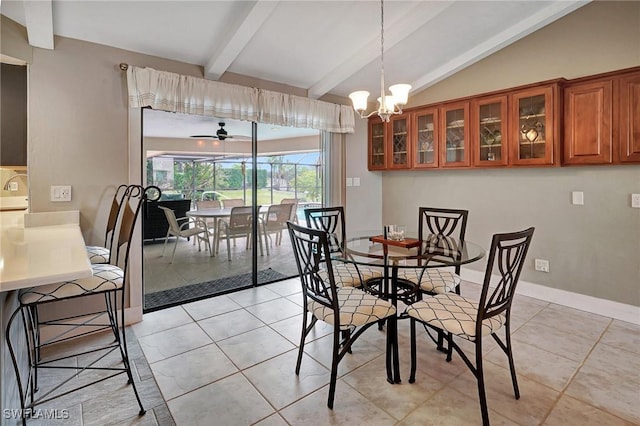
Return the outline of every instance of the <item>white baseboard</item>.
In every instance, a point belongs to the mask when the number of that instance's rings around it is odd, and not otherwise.
[[[557,304],[609,317],[634,324],[640,325],[640,307],[581,294],[567,291],[520,280],[515,293],[522,295]],[[461,271],[461,279],[482,285],[484,278],[484,272],[463,268]]]

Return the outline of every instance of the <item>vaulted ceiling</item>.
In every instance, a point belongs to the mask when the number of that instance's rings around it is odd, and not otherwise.
[[[362,1],[264,0],[258,1],[132,1],[2,0],[1,13],[27,27],[30,45],[55,49],[54,34],[203,66],[205,77],[215,80],[228,72],[294,86],[306,90],[309,97],[318,98],[326,94],[346,96],[353,90],[369,90],[376,99],[380,91],[380,1]],[[412,92],[420,91],[588,3],[582,0],[538,1],[415,1],[387,0],[384,5],[384,62],[386,86],[401,82],[413,85]]]

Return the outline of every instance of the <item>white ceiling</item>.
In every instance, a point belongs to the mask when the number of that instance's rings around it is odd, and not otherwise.
[[[376,99],[380,89],[380,2],[367,0],[353,1],[274,0],[248,1],[201,0],[197,1],[1,0],[1,14],[26,26],[30,43],[36,47],[52,48],[54,34],[203,66],[206,78],[217,80],[225,71],[307,89],[309,97],[318,98],[326,94],[345,96],[353,90],[369,90]],[[411,83],[413,93],[422,90],[586,4],[589,0],[523,1],[413,1],[387,0],[384,5],[385,21],[385,84]]]

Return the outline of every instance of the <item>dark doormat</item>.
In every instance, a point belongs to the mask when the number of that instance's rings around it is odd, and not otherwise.
[[[145,313],[186,303],[251,287],[252,285],[252,273],[246,273],[238,275],[201,283],[193,284],[172,289],[146,294],[144,298],[144,311]],[[257,276],[259,285],[290,278],[290,277],[270,268],[265,270],[259,270]]]

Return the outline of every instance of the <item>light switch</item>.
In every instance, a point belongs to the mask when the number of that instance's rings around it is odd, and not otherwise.
[[[354,177],[353,180],[353,186],[360,186],[360,178],[358,177]]]
[[[575,191],[573,192],[572,193],[572,204],[575,205],[584,205],[584,193],[581,191]]]
[[[640,208],[640,194],[631,194],[631,207],[634,208]]]
[[[347,179],[346,177],[346,186],[349,187],[353,186],[353,179],[348,177]]]
[[[51,185],[51,191],[50,200],[53,202],[66,202],[71,201],[71,185]]]

